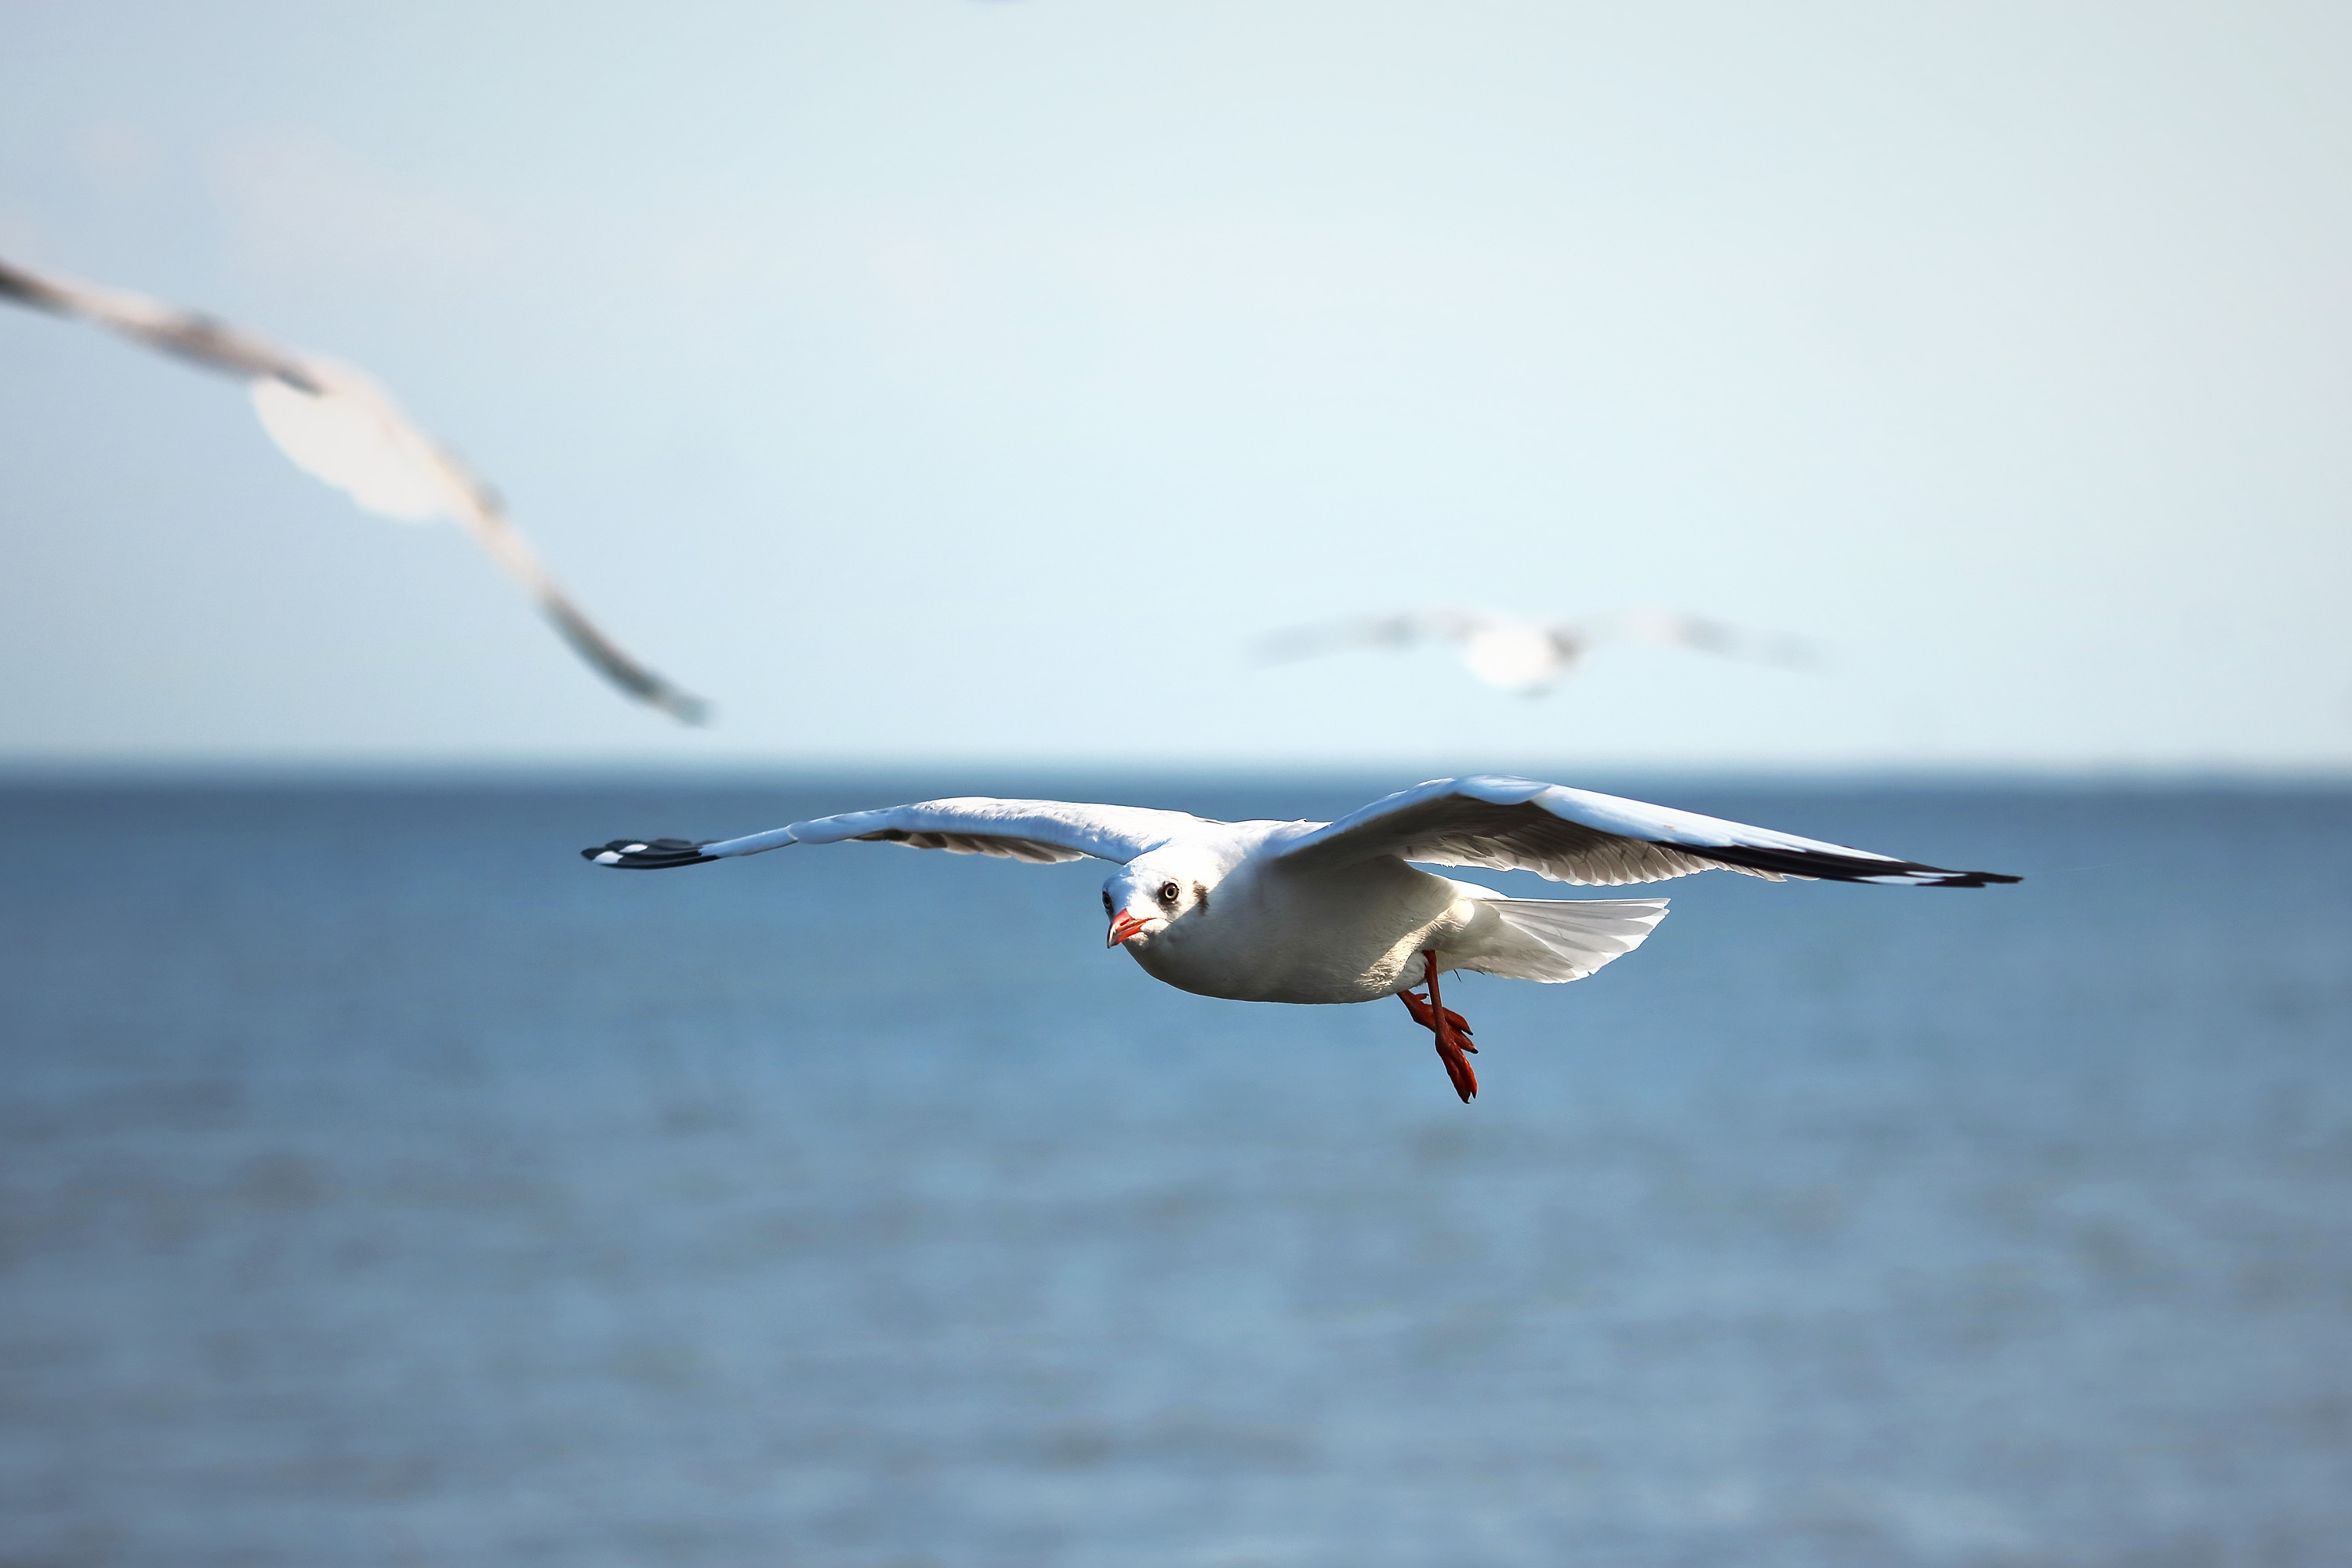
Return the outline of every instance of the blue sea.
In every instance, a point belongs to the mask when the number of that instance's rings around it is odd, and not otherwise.
[[[1179,806],[1222,817],[1337,815],[1409,778],[1096,779],[965,773],[718,783],[380,782],[19,784],[0,792],[0,1564],[942,1568],[2340,1564],[2352,1560],[2352,793],[2330,789],[1629,784],[1654,799],[1933,862],[2024,873],[2018,888],[1916,891],[1705,877],[1663,885],[1675,910],[1640,952],[1568,987],[1459,976],[1446,994],[1477,1028],[1482,1097],[1465,1108],[1402,1006],[1244,1006],[1169,991],[1103,943],[1096,864],[1045,868],[852,844],[649,875],[590,868],[575,850],[622,834],[715,837],[930,794],[1034,793]],[[1494,879],[1528,896],[1580,895],[1525,877]]]

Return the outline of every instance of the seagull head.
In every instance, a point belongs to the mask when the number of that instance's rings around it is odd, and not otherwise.
[[[1107,946],[1128,946],[1132,952],[1148,944],[1174,921],[1195,910],[1205,911],[1213,888],[1223,868],[1203,858],[1164,847],[1118,868],[1105,883],[1102,895],[1105,911],[1110,921]]]

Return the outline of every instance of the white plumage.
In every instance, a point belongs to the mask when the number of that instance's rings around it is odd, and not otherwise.
[[[2019,879],[1992,872],[1957,871],[1636,801],[1523,779],[1484,775],[1431,782],[1388,796],[1332,823],[1262,820],[1228,824],[1150,808],[982,797],[940,800],[834,816],[726,840],[618,840],[582,853],[594,863],[627,868],[666,868],[755,854],[793,845],[870,840],[1045,863],[1096,858],[1116,864],[1102,890],[1111,944],[1124,946],[1150,974],[1181,989],[1232,1000],[1333,1005],[1398,995],[1433,1036],[1453,1082],[1465,1101],[1475,1092],[1468,1026],[1442,1005],[1438,976],[1458,969],[1556,984],[1582,978],[1639,945],[1666,912],[1666,900],[1521,900],[1417,868],[1415,864],[1529,870],[1555,881],[1596,886],[1653,881],[1718,868],[1770,879],[1812,878],[1886,885],[1976,887]]]
[[[383,389],[354,368],[283,349],[206,316],[131,293],[37,273],[0,260],[0,299],[93,323],[191,363],[243,379],[267,435],[299,468],[346,493],[364,510],[407,521],[455,521],[526,590],[568,644],[601,675],[632,697],[691,724],[705,721],[707,704],[632,658],[597,627],[559,586],[531,545],[513,525],[492,488],[412,422]]]

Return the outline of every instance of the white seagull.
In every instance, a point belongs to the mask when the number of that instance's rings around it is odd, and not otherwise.
[[[1814,663],[1812,649],[1801,639],[1701,617],[1658,610],[1633,610],[1559,622],[1538,622],[1483,609],[1439,608],[1317,624],[1274,634],[1259,646],[1261,658],[1283,661],[1359,647],[1402,649],[1431,642],[1454,642],[1469,671],[1485,683],[1525,697],[1541,696],[1570,673],[1593,647],[1609,642],[1633,642],[1688,648],[1793,667]]]
[[[1416,1022],[1430,1029],[1454,1089],[1465,1103],[1476,1093],[1469,1026],[1442,1004],[1438,976],[1457,970],[1557,984],[1580,979],[1639,945],[1666,912],[1667,900],[1526,900],[1418,869],[1407,862],[1526,870],[1570,885],[1621,885],[1722,868],[1776,881],[1790,878],[1907,886],[1976,888],[2021,879],[1992,872],[1951,870],[1622,798],[1508,776],[1436,780],[1389,795],[1332,823],[1264,820],[1225,824],[1169,810],[980,796],[930,801],[824,817],[727,840],[623,839],[581,852],[593,863],[625,868],[667,869],[803,844],[869,840],[1047,864],[1097,857],[1118,867],[1102,886],[1109,946],[1124,946],[1150,975],[1187,992],[1240,1001],[1337,1005],[1399,995]]]
[[[533,548],[509,521],[497,491],[413,423],[381,386],[350,366],[283,349],[199,312],[184,310],[140,295],[38,273],[0,260],[0,299],[96,324],[191,363],[244,380],[266,433],[298,467],[345,492],[371,513],[408,521],[455,520],[523,587],[575,652],[621,690],[689,724],[705,722],[708,704],[635,660],[595,626],[558,585]]]

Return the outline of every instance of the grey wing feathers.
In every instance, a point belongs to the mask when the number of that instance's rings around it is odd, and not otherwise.
[[[624,868],[665,868],[749,855],[797,843],[886,842],[910,847],[1005,858],[1035,864],[1062,863],[1093,857],[1124,863],[1202,820],[1182,813],[1110,805],[984,797],[965,797],[912,804],[796,822],[785,827],[726,840],[690,841],[680,839],[618,840],[580,852],[592,862]]]
[[[1582,641],[1633,641],[1662,647],[1679,647],[1791,668],[1807,668],[1820,664],[1819,653],[1806,640],[1784,634],[1760,630],[1706,617],[1660,610],[1633,610],[1591,617],[1572,628]]]
[[[273,377],[314,395],[327,390],[313,366],[303,358],[202,313],[178,309],[141,295],[33,273],[0,259],[0,295],[52,313],[81,319],[124,334],[205,368],[245,378]]]
[[[1091,857],[1124,863],[1201,821],[1184,813],[1112,805],[986,797],[958,797],[838,816],[792,825],[793,835],[801,842],[835,842],[851,839],[900,843],[908,847],[1000,856],[1044,864]]]
[[[1377,829],[1337,836],[1322,844],[1299,846],[1283,858],[1306,866],[1327,857],[1334,862],[1356,858],[1378,842],[1386,846],[1374,851],[1421,863],[1533,871],[1549,879],[1581,885],[1612,886],[1666,879],[1726,867],[1723,861],[1679,847],[1602,831],[1527,805],[1503,805],[1461,797],[1441,797],[1407,805],[1380,819]]]
[[[1434,864],[1528,870],[1567,884],[1610,885],[1664,879],[1717,868],[1776,880],[1790,878],[1915,886],[1978,887],[2020,879],[2000,873],[1953,870],[1601,794],[1509,777],[1482,775],[1432,782],[1387,797],[1341,819],[1301,835],[1280,858],[1301,868],[1343,864],[1379,854]]]
[[[609,638],[551,581],[536,588],[540,609],[573,652],[614,685],[634,698],[688,725],[700,726],[709,723],[710,703],[635,660]]]
[[[1435,610],[1318,623],[1288,628],[1264,638],[1257,647],[1257,657],[1270,662],[1282,662],[1349,648],[1365,647],[1403,648],[1428,641],[1467,638],[1486,623],[1486,618],[1466,611]]]
[[[887,842],[915,848],[936,849],[956,854],[973,854],[1014,859],[1034,864],[1055,864],[1087,858],[1087,852],[1035,839],[1004,836],[887,828],[854,836],[855,841]]]

